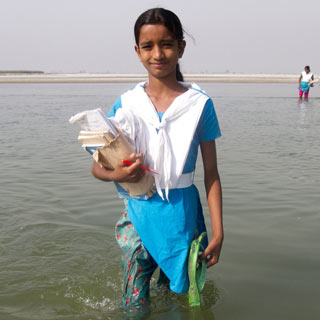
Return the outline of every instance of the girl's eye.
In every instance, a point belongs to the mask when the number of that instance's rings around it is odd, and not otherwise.
[[[169,48],[167,47],[172,47],[172,43],[170,42],[171,43],[167,42],[169,43],[163,43],[163,46]]]
[[[153,47],[149,44],[145,44],[140,47],[145,50],[149,50]]]

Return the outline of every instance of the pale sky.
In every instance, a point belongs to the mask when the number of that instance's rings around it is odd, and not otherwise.
[[[199,0],[195,1],[181,0],[120,0],[116,1],[100,0],[0,0],[0,70],[39,70],[50,72],[145,73],[134,51],[133,25],[140,13],[150,8],[160,6],[174,11],[179,17],[185,29],[192,37],[186,35],[187,47],[181,62],[181,68],[184,73],[222,73],[227,71],[238,73],[300,73],[307,64],[315,74],[320,73],[320,38],[318,34],[320,27],[320,0]]]

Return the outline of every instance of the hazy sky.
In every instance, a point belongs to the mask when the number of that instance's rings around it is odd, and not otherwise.
[[[138,15],[147,9],[158,6],[162,6],[175,12],[179,17],[185,29],[192,37],[186,36],[187,46],[180,66],[184,73],[218,73],[222,72],[263,73],[300,73],[305,65],[309,64],[314,73],[320,73],[320,19],[320,0],[314,0],[199,0],[195,1],[181,0],[120,0],[116,1],[100,0],[0,0],[0,70],[31,69],[55,72],[144,73],[144,70],[134,52],[133,26]]]

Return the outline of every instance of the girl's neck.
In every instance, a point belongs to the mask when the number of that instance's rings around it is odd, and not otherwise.
[[[145,87],[145,91],[151,100],[157,112],[165,112],[170,106],[175,99],[180,95],[187,91],[187,88],[182,85],[175,79],[168,80],[164,81],[160,79],[149,77],[149,81]]]
[[[186,88],[182,85],[174,78],[164,80],[155,78],[153,77],[149,77],[149,81],[146,85],[145,90],[149,95],[159,96],[166,95],[175,95],[175,93],[180,94],[186,91]]]

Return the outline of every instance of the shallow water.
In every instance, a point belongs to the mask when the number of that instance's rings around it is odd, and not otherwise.
[[[93,179],[89,171],[91,159],[76,140],[78,128],[68,123],[69,116],[89,108],[102,107],[107,111],[118,96],[133,84],[73,84],[5,85],[0,86],[1,131],[2,155],[0,159],[0,267],[0,320],[33,319],[120,319],[124,317],[119,308],[122,278],[120,267],[120,251],[114,239],[114,226],[122,210],[122,202],[117,198],[113,185]],[[298,103],[296,85],[274,84],[201,84],[203,88],[213,97],[223,136],[217,141],[219,168],[223,186],[224,202],[225,239],[220,263],[209,270],[200,309],[189,309],[186,296],[152,291],[152,311],[149,319],[318,319],[320,309],[318,301],[320,284],[319,227],[320,211],[319,184],[320,86],[313,88],[309,102]],[[201,159],[199,159],[195,181],[200,190],[207,220],[208,216],[202,179]]]

